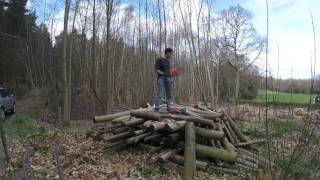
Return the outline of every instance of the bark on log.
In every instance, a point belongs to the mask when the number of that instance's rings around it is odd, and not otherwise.
[[[222,146],[221,141],[217,140],[214,140],[215,144],[216,147],[219,148],[223,148],[223,144]]]
[[[171,145],[175,142],[179,141],[181,139],[181,135],[178,133],[174,133],[169,135],[165,137],[164,137],[161,139],[161,143],[159,144],[166,145]]]
[[[150,141],[154,139],[161,138],[166,136],[169,135],[165,133],[163,134],[154,134],[145,138],[144,137],[144,142]]]
[[[144,123],[143,125],[145,129],[146,128],[148,131],[157,131],[165,128],[165,124],[166,124],[165,122],[153,121],[152,123],[148,124]]]
[[[116,128],[121,128],[121,125],[119,124],[115,125],[114,125],[106,127],[100,128],[96,130],[94,130],[92,131],[96,133],[91,134],[94,136],[94,134],[99,135],[101,134],[113,132]]]
[[[247,146],[260,143],[263,143],[267,141],[266,139],[261,139],[259,140],[252,140],[245,142],[235,144],[236,147],[240,147]]]
[[[229,144],[229,140],[228,142],[226,137],[222,139],[221,142],[224,148],[232,152],[233,150],[234,152],[235,148],[230,142]],[[216,123],[217,126],[219,131],[223,131],[223,130],[220,123]]]
[[[146,137],[151,135],[151,132],[146,132],[148,133],[144,133],[134,137],[129,138],[127,141],[128,143],[133,144],[134,144],[141,141]]]
[[[213,147],[202,145],[197,144],[196,147],[196,153],[203,156],[214,159],[216,159],[231,163],[235,162],[237,158],[237,153]]]
[[[227,128],[225,127],[222,128],[224,133],[225,133],[227,139],[233,144],[234,144],[234,139],[231,135]]]
[[[111,121],[114,119],[124,116],[130,115],[130,111],[125,111],[123,112],[122,112],[114,114],[104,115],[100,116],[96,116],[93,118],[93,122],[95,123],[99,123]]]
[[[221,122],[223,122],[226,128],[229,132],[232,137],[234,142],[232,143],[234,144],[239,142],[239,139],[234,132],[231,127],[229,123],[226,119],[226,117],[223,117]]]
[[[238,157],[239,155],[239,159],[240,158],[255,164],[259,164],[259,160],[257,158],[251,157],[241,153],[240,151]]]
[[[223,116],[223,113],[220,113],[211,111],[207,111],[199,110],[194,108],[190,108],[190,112],[191,111],[201,116],[202,115],[207,116],[213,118],[218,118]]]
[[[163,147],[161,146],[154,146],[147,144],[143,143],[139,143],[138,146],[141,148],[146,150],[150,153],[152,153],[158,151]]]
[[[197,135],[210,138],[218,139],[222,140],[225,136],[224,132],[223,131],[219,131],[211,130],[199,127],[195,127],[195,131]]]
[[[124,140],[117,141],[112,143],[110,143],[105,146],[105,148],[111,148],[122,144],[126,143],[126,139],[122,139]]]
[[[139,118],[143,118],[148,120],[152,120],[159,121],[162,119],[160,118],[168,118],[172,119],[189,121],[191,122],[204,124],[209,126],[214,127],[212,120],[202,118],[198,117],[187,116],[183,115],[162,114],[157,113],[148,111],[131,111],[131,116],[133,116]]]
[[[246,165],[239,163],[236,165],[241,169],[243,170],[240,170],[240,173],[243,174],[247,174],[248,171],[249,172],[258,173],[262,173],[262,169],[258,169],[246,166]],[[245,171],[246,173],[244,173]]]
[[[251,162],[245,159],[241,158],[241,157],[240,155],[238,159],[237,157],[237,163],[239,163],[243,165],[251,168],[252,169],[258,169],[258,164],[253,162]]]
[[[148,120],[143,123],[143,127],[148,127],[155,121],[152,120]]]
[[[228,118],[226,118],[231,127],[241,142],[244,142],[249,141],[248,137],[244,136],[240,129],[238,128],[236,124],[231,118],[228,114],[223,114]]]
[[[224,173],[236,175],[239,175],[239,172],[237,170],[226,168],[214,166],[210,166],[210,168],[214,169],[212,170],[220,171]]]
[[[110,148],[105,149],[109,152],[112,152],[120,150],[126,147],[130,146],[130,144],[126,142],[125,143],[117,145],[118,146],[114,146]]]
[[[165,129],[170,132],[178,131],[179,130],[183,128],[184,128],[184,127],[186,123],[186,121],[175,121],[177,122],[166,123],[165,125]]]
[[[160,120],[160,114],[158,113],[146,111],[132,111],[130,112],[131,116],[133,116],[139,118],[143,118],[149,120],[161,121]]]
[[[131,135],[132,137],[132,132],[126,132],[118,134],[111,136],[103,137],[103,140],[106,141],[113,141],[121,139],[130,137]]]
[[[130,115],[126,115],[128,116],[124,116],[116,118],[112,120],[112,124],[117,124],[122,122],[126,122],[130,120]]]
[[[187,109],[186,113],[187,115],[201,118],[201,116],[196,113],[191,111],[188,109]]]
[[[116,134],[122,133],[127,131],[130,129],[127,127],[119,127],[121,128],[114,129],[113,133]]]
[[[169,159],[176,155],[180,149],[172,149],[170,150],[165,152],[160,155],[159,156],[157,160],[162,163],[167,163]]]
[[[197,113],[199,116],[206,119],[215,120],[221,116],[222,115],[209,114],[201,113]]]
[[[213,128],[214,126],[214,124],[212,120],[206,119],[199,117],[188,116],[182,115],[176,115],[168,114],[164,114],[160,116],[163,118],[169,118],[178,120],[182,120],[190,122],[198,123],[202,124],[207,125]]]
[[[269,161],[266,159],[262,157],[247,150],[240,148],[236,149],[238,150],[238,152],[242,154],[253,158],[258,159],[259,163],[259,166],[266,168],[269,167]],[[271,166],[275,166],[275,164],[273,163],[271,163]]]
[[[187,122],[185,126],[185,138],[184,157],[184,170],[183,179],[186,180],[193,180],[195,176],[196,169],[196,165],[195,142],[195,130],[194,123],[191,122]]]
[[[174,156],[170,159],[170,160],[175,163],[180,165],[184,165],[184,161],[185,161],[183,156],[176,155]],[[196,160],[196,169],[202,170],[206,170],[208,167],[208,163],[203,161]]]
[[[132,132],[133,136],[137,136],[143,134],[145,132],[142,130],[137,130]]]
[[[121,124],[125,126],[130,126],[140,124],[144,122],[145,120],[146,119],[138,118],[132,118],[130,121],[124,122]]]

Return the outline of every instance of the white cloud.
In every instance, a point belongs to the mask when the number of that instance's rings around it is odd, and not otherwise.
[[[313,35],[309,11],[309,9],[312,11],[314,18],[317,36],[317,42],[319,39],[319,29],[320,11],[320,6],[317,0],[312,0],[304,1],[298,0],[269,0],[269,41],[270,45],[269,62],[272,72],[275,76],[277,74],[278,58],[277,43],[280,47],[280,76],[283,78],[311,78],[310,71],[311,67],[310,57],[313,52]],[[249,9],[255,15],[254,22],[257,29],[261,34],[266,34],[266,5],[264,0],[241,0],[241,5]],[[262,70],[265,67],[263,58],[260,58],[259,64]],[[320,61],[316,66],[318,70],[320,66]],[[317,55],[319,55],[319,48],[317,51]],[[319,74],[320,71],[315,70]]]

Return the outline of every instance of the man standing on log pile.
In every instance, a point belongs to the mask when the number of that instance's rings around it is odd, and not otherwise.
[[[171,78],[179,74],[176,69],[171,68],[170,63],[173,54],[173,50],[170,48],[166,48],[165,51],[165,57],[161,57],[156,60],[155,67],[155,71],[157,75],[157,87],[155,103],[155,111],[159,111],[161,101],[161,97],[163,93],[163,87],[166,91],[166,95],[167,111],[170,113],[172,109],[172,83]]]

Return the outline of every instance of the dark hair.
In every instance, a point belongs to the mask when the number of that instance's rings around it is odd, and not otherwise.
[[[165,50],[165,54],[170,53],[174,52],[173,51],[173,49],[171,48],[166,48]]]

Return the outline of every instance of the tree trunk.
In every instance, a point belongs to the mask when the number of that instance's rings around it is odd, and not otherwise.
[[[240,72],[239,68],[237,68],[236,73],[236,79],[235,94],[235,100],[236,106],[238,104],[239,94],[239,89],[240,83],[239,85],[240,77]]]
[[[75,20],[78,12],[79,4],[80,0],[77,0],[76,2],[76,6],[74,12],[73,20],[72,25],[72,31],[70,37],[70,42],[69,53],[68,64],[67,68],[68,66],[68,107],[70,108],[70,112],[71,114],[72,100],[72,59],[73,41],[73,36],[75,28]]]
[[[68,21],[70,5],[71,1],[70,0],[66,0],[65,3],[64,23],[63,42],[63,74],[64,94],[63,118],[63,120],[65,123],[69,121],[70,119],[70,109],[69,104],[70,106],[69,99],[70,99],[69,94],[68,74],[67,67],[67,45],[68,39],[67,41],[68,31]]]

